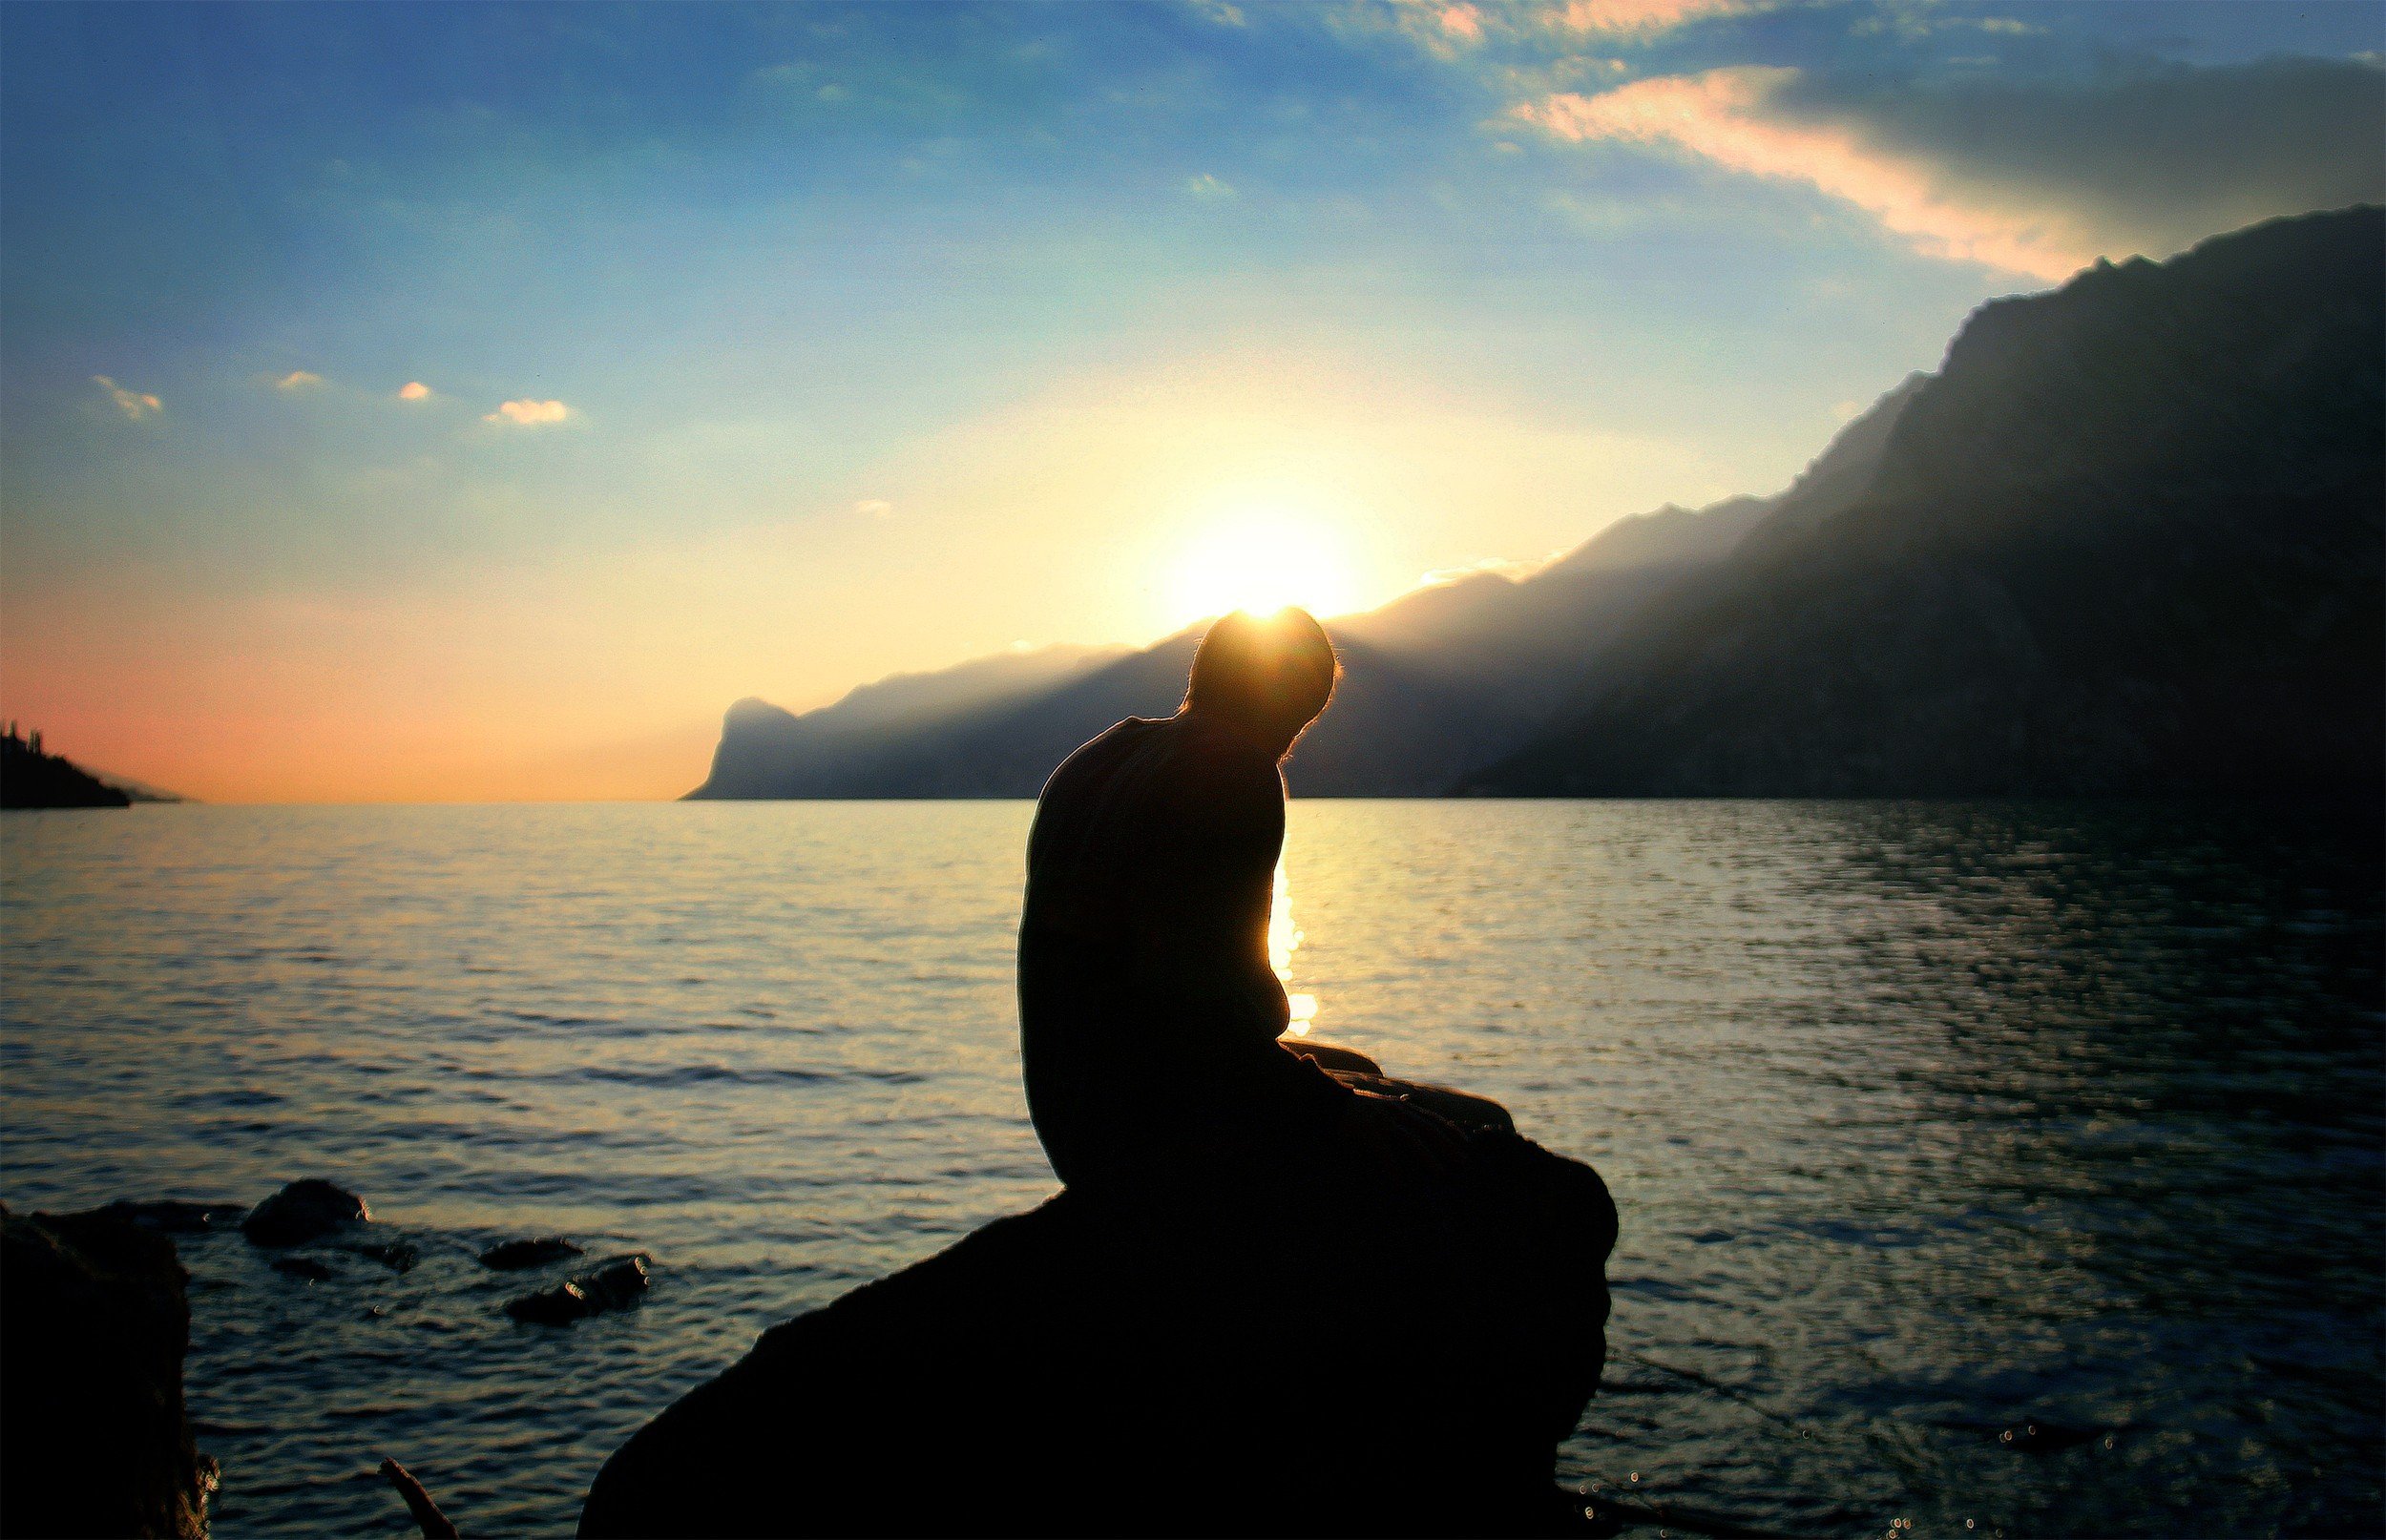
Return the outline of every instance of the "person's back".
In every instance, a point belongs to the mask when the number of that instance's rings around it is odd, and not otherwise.
[[[1288,1020],[1285,993],[1269,966],[1266,934],[1285,815],[1278,760],[1331,691],[1333,653],[1313,619],[1295,611],[1268,622],[1232,615],[1205,638],[1184,711],[1167,720],[1127,719],[1075,752],[1045,786],[1031,840],[1018,955],[1023,1065],[1032,1117],[1060,1176],[1071,1186],[1172,1178],[1245,1155],[1266,1160],[1331,1125],[1350,1094],[1320,1070],[1275,1046]]]

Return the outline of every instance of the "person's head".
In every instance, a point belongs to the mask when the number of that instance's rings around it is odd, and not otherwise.
[[[1323,628],[1307,611],[1288,607],[1269,616],[1254,616],[1240,610],[1218,620],[1203,637],[1194,657],[1185,703],[1189,709],[1237,723],[1284,753],[1327,705],[1339,673],[1333,646]]]

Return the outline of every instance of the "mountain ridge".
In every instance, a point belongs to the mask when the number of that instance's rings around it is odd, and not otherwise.
[[[2166,262],[2098,263],[2053,291],[1989,302],[1965,320],[1936,371],[1911,374],[1848,425],[1782,492],[1626,516],[1521,579],[1491,571],[1412,591],[1374,610],[1327,622],[1345,659],[1337,698],[1287,766],[1297,795],[1950,795],[2235,790],[2374,783],[2381,739],[2376,675],[2378,527],[2386,215],[2365,207],[2272,221],[2215,238]],[[1180,697],[1198,629],[994,686],[968,674],[999,658],[910,677],[920,708],[864,727],[851,704],[892,679],[801,718],[749,699],[732,708],[701,797],[1032,797],[1065,753],[1123,717],[1166,715]]]
[[[2386,503],[2386,215],[2371,206],[2269,222],[2210,239],[2166,262],[2099,263],[2053,293],[1995,302],[1975,312],[1890,432],[1870,488],[1819,518],[1790,508],[1750,532],[1731,558],[1602,649],[1543,733],[1514,754],[1462,779],[1460,790],[1488,795],[2054,795],[2376,789],[2382,775],[2380,510]]]

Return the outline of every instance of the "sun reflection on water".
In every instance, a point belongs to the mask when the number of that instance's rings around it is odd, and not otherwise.
[[[1287,870],[1281,858],[1275,871],[1268,941],[1271,968],[1287,988],[1290,1015],[1288,1030],[1295,1038],[1308,1035],[1318,1009],[1315,994],[1290,991],[1292,980],[1291,960],[1305,938],[1291,917]]]

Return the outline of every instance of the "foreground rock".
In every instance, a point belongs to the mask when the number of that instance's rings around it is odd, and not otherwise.
[[[1581,1504],[1559,1500],[1551,1480],[1555,1446],[1573,1430],[1601,1370],[1614,1210],[1597,1175],[1512,1134],[1485,1129],[1464,1175],[1400,1187],[1298,1173],[1268,1192],[1106,1207],[1076,1192],[983,1228],[945,1252],[767,1332],[744,1359],[665,1411],[613,1456],[595,1481],[581,1521],[582,1535],[856,1533],[1521,1533],[1579,1530]]]
[[[196,1451],[185,1416],[181,1367],[190,1325],[183,1273],[171,1240],[116,1214],[12,1217],[0,1214],[0,1534],[202,1537],[215,1466]]]
[[[641,1252],[608,1258],[591,1272],[576,1277],[555,1287],[516,1298],[504,1306],[505,1312],[517,1321],[538,1324],[565,1324],[594,1315],[637,1304],[648,1288],[651,1259]]]
[[[309,1178],[291,1182],[258,1205],[241,1223],[242,1232],[256,1244],[267,1247],[288,1247],[316,1239],[348,1223],[369,1221],[370,1214],[362,1198],[325,1180]]]

